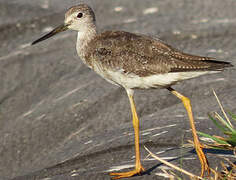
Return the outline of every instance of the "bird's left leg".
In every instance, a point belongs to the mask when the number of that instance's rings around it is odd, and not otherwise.
[[[177,97],[183,102],[184,106],[187,111],[190,123],[190,124],[192,131],[194,141],[194,145],[198,156],[201,163],[201,175],[203,178],[205,170],[206,171],[208,171],[208,175],[210,173],[210,169],[209,166],[208,161],[202,149],[203,146],[200,144],[196,130],[194,122],[194,120],[191,106],[190,99],[184,96],[170,87],[166,88],[173,94]]]

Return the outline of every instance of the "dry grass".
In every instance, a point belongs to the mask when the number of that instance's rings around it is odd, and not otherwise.
[[[218,168],[214,169],[211,169],[211,173],[209,177],[202,178],[202,177],[195,175],[190,172],[183,169],[157,156],[153,153],[146,147],[144,146],[145,150],[146,149],[150,156],[151,156],[158,161],[159,161],[164,164],[183,174],[187,175],[191,180],[235,180],[236,178],[236,165],[229,160],[230,159],[224,158],[224,160],[229,164],[227,165],[224,163],[226,162],[221,161],[222,170],[219,173]],[[165,175],[165,177],[167,177],[171,180],[176,180],[174,179],[181,180],[182,180],[182,177],[180,177],[175,173],[171,170],[167,170],[163,169],[162,170]]]

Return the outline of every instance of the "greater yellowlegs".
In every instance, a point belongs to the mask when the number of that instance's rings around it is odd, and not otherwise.
[[[209,171],[209,167],[207,159],[203,151],[196,132],[190,100],[172,88],[171,86],[180,81],[196,77],[207,73],[220,71],[227,67],[231,67],[231,63],[220,61],[216,61],[214,58],[198,56],[187,54],[175,49],[163,42],[145,35],[141,35],[122,31],[106,31],[98,35],[95,22],[95,15],[92,9],[86,3],[71,7],[66,13],[64,23],[31,44],[35,44],[48,38],[60,32],[70,29],[78,32],[76,48],[79,56],[84,63],[105,79],[113,84],[123,87],[126,91],[130,102],[133,120],[133,124],[135,135],[135,152],[136,158],[135,169],[131,171],[122,173],[110,173],[113,179],[117,179],[131,176],[142,173],[144,169],[141,164],[140,158],[139,141],[139,121],[133,97],[134,89],[165,88],[180,99],[183,103],[187,111],[192,130],[195,148],[198,156],[200,160],[202,169],[201,176],[203,176],[205,171]]]

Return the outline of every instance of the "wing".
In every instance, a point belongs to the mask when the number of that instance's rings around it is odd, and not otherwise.
[[[133,73],[142,77],[148,76],[154,74],[161,74],[171,72],[199,71],[220,70],[224,68],[229,63],[216,61],[214,59],[207,57],[196,56],[184,53],[177,50],[157,39],[142,35],[139,35],[122,31],[107,31],[97,36],[94,40],[90,42],[87,57],[92,60],[98,58],[103,67],[121,70],[125,73]]]

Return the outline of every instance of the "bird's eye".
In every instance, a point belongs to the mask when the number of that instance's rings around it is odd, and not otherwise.
[[[77,18],[81,18],[83,15],[83,13],[78,13]]]

